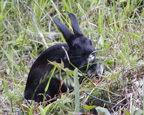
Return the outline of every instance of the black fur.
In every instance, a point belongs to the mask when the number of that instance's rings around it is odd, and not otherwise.
[[[45,88],[49,79],[50,74],[52,69],[53,69],[53,65],[48,62],[49,61],[55,61],[58,63],[64,62],[64,67],[73,70],[74,68],[68,61],[66,54],[62,47],[64,47],[68,54],[70,61],[75,67],[79,68],[82,72],[86,72],[86,66],[88,62],[88,59],[91,53],[94,57],[91,62],[97,62],[97,60],[95,57],[97,53],[93,53],[95,49],[94,48],[92,45],[91,40],[84,36],[80,29],[78,21],[76,17],[73,13],[70,13],[69,16],[71,20],[72,27],[74,32],[74,34],[72,34],[70,30],[63,24],[56,19],[54,17],[53,19],[58,28],[62,33],[66,41],[66,43],[65,44],[61,44],[55,45],[45,50],[36,60],[32,66],[30,72],[29,72],[25,90],[24,95],[25,99],[31,99],[36,101],[39,102],[43,101],[43,96]],[[45,100],[49,100],[49,99],[54,97],[58,93],[60,85],[60,80],[56,78],[53,76],[50,82],[50,84],[47,91],[46,90],[46,95],[47,95]],[[88,71],[88,73],[91,73],[97,70],[97,64],[93,64]],[[72,89],[72,87],[65,84],[63,84],[61,90],[61,92],[66,92],[67,90],[67,88]]]

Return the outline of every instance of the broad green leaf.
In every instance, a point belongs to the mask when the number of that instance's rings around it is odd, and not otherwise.
[[[83,106],[83,108],[84,108],[88,111],[96,107],[97,106]]]
[[[101,107],[96,107],[95,109],[97,110],[98,114],[102,115],[101,114],[107,115],[111,115],[109,111],[105,108]]]
[[[140,109],[134,111],[134,115],[143,115],[143,111]]]
[[[126,115],[130,115],[130,114],[127,110],[123,110],[123,111],[125,114]]]

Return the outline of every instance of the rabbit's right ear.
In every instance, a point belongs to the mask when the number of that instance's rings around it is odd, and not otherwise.
[[[78,20],[76,16],[74,15],[76,14],[70,13],[69,14],[69,18],[70,16],[71,23],[74,33],[74,34],[76,37],[83,36],[83,34],[80,29]]]
[[[74,38],[74,36],[68,28],[68,27],[63,24],[60,22],[55,18],[53,18],[53,20],[58,28],[62,33],[65,39],[69,46],[71,45],[71,41],[72,39],[70,38]]]

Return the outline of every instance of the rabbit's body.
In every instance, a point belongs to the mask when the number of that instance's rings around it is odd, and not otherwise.
[[[97,69],[98,64],[96,63],[97,61],[98,60],[94,57],[98,54],[97,53],[93,53],[95,49],[94,48],[91,43],[91,40],[84,36],[82,32],[80,30],[78,21],[75,15],[71,13],[70,12],[69,17],[70,17],[74,33],[73,35],[70,30],[63,24],[54,18],[53,19],[55,23],[59,29],[62,33],[67,43],[55,45],[49,48],[42,53],[36,60],[32,66],[30,72],[29,72],[27,81],[24,95],[26,99],[32,99],[38,102],[44,101],[43,100],[43,94],[46,93],[46,99],[44,100],[49,100],[49,99],[54,97],[57,93],[58,95],[59,88],[61,91],[62,92],[66,92],[68,87],[71,91],[72,87],[70,86],[68,86],[65,84],[62,85],[61,90],[60,87],[60,80],[53,76],[50,82],[50,84],[47,91],[45,93],[45,88],[49,79],[50,74],[52,69],[53,69],[53,66],[49,61],[51,62],[54,61],[58,63],[61,63],[62,60],[65,68],[68,68],[72,70],[75,68],[69,63],[68,58],[69,56],[70,61],[73,65],[81,70],[81,71],[89,74],[95,72]],[[90,54],[93,56],[92,61],[91,59],[90,63],[94,63],[93,66],[92,64],[88,70],[86,64],[89,63],[89,58]],[[66,52],[68,53],[68,57],[67,58]],[[64,49],[62,48],[63,46],[64,48]],[[64,50],[65,48],[65,52]]]
[[[35,101],[39,102],[43,101],[43,97],[44,91],[48,81],[49,72],[53,69],[53,65],[52,65],[47,61],[54,61],[58,63],[61,63],[62,60],[64,60],[65,54],[64,50],[61,48],[64,47],[67,52],[69,48],[67,44],[57,44],[59,45],[55,45],[47,49],[43,52],[42,53],[36,60],[32,66],[28,76],[28,78],[25,91],[25,98],[28,99],[32,99],[32,97]],[[51,80],[49,87],[49,90],[45,93],[49,96],[47,96],[47,101],[49,98],[53,98],[55,94],[57,94],[59,89],[60,83],[61,82],[57,79],[53,77]],[[62,92],[66,92],[67,90],[67,88],[64,84],[61,89]],[[43,80],[41,84],[40,82],[40,86],[39,83],[40,80]],[[47,77],[44,78],[44,77],[47,73]],[[36,90],[37,86],[39,84],[38,89]],[[34,95],[34,91],[36,91],[35,94]]]

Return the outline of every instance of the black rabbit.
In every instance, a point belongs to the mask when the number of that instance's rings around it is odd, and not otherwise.
[[[46,93],[45,100],[49,100],[49,99],[54,97],[58,93],[61,81],[57,78],[53,76],[50,82],[50,84],[47,91],[45,93],[45,88],[49,79],[50,73],[54,66],[48,61],[55,61],[60,64],[62,60],[65,68],[68,68],[72,70],[75,68],[69,63],[68,58],[69,57],[71,63],[76,67],[83,72],[90,73],[92,73],[96,71],[98,67],[97,60],[95,57],[98,54],[94,52],[95,50],[93,46],[92,45],[91,40],[84,36],[80,29],[79,24],[77,18],[73,13],[69,13],[69,15],[74,34],[72,34],[68,27],[63,24],[56,19],[54,17],[53,20],[58,28],[62,33],[66,41],[66,43],[65,44],[61,44],[55,45],[45,50],[36,60],[32,66],[30,72],[29,72],[25,90],[24,95],[25,99],[35,100],[35,101],[39,102],[43,101],[43,94]],[[64,83],[61,88],[61,92],[66,92],[68,87],[70,90],[74,88],[72,86],[68,86]],[[87,69],[87,64],[90,63],[96,63],[92,65],[91,65],[89,69]],[[67,58],[66,53],[62,47],[64,47],[68,54]]]

